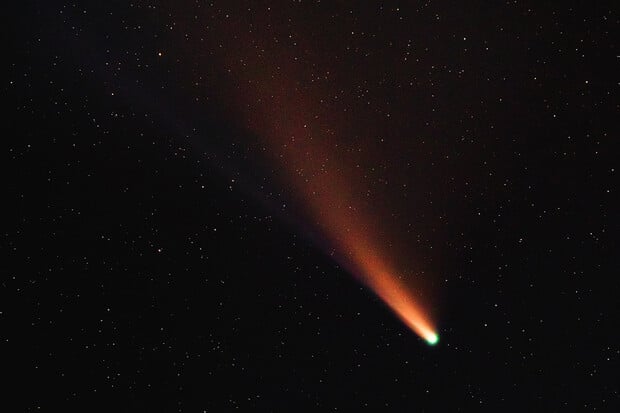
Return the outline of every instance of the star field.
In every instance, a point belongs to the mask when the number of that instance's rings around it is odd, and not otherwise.
[[[4,86],[3,214],[0,317],[8,411],[170,411],[183,412],[258,411],[489,411],[493,412],[616,411],[620,408],[620,368],[617,162],[618,112],[618,8],[611,3],[573,5],[568,2],[345,2],[335,1],[55,2],[29,1],[7,6]],[[413,303],[440,339],[429,347],[403,315],[404,302]]]

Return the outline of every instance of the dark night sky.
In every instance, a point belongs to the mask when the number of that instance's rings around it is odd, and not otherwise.
[[[10,379],[8,411],[220,412],[225,411],[460,411],[525,412],[620,411],[620,286],[617,163],[620,14],[614,2],[545,2],[361,2],[327,1],[236,2],[120,1],[74,3],[25,1],[5,12],[4,39],[3,205],[0,319],[5,373]],[[375,246],[382,259],[398,261],[399,276],[428,312],[441,338],[437,346],[429,346],[404,325],[360,279],[347,246],[363,241]]]

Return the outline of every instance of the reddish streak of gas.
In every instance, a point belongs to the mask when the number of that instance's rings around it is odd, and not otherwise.
[[[311,192],[305,190],[303,198],[317,224],[325,235],[333,244],[339,258],[358,278],[375,292],[398,316],[406,325],[428,342],[434,342],[435,332],[426,311],[414,300],[412,292],[390,264],[385,248],[376,243],[380,238],[373,229],[377,225],[375,220],[370,219],[357,208],[351,208],[342,201],[347,198],[348,187],[338,183],[342,181],[346,182],[346,178],[329,173],[321,175]],[[303,191],[306,186],[298,181],[296,187]]]
[[[429,342],[437,341],[434,329],[427,312],[416,301],[411,290],[392,265],[389,250],[381,241],[381,222],[373,208],[364,207],[364,180],[350,155],[337,146],[338,136],[348,123],[343,115],[333,115],[334,107],[326,109],[320,97],[330,93],[298,82],[301,69],[297,66],[285,63],[291,59],[283,58],[282,51],[270,49],[271,60],[263,56],[259,57],[251,50],[244,49],[243,41],[231,48],[230,54],[222,56],[225,66],[231,68],[233,87],[232,100],[247,123],[247,127],[266,141],[268,150],[281,179],[291,186],[305,209],[302,213],[310,217],[333,249],[337,259],[380,297],[408,327]],[[244,66],[238,66],[241,55]]]

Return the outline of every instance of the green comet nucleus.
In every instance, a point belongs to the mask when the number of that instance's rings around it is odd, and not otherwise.
[[[439,339],[438,335],[434,333],[425,339],[429,345],[434,345],[438,343]]]

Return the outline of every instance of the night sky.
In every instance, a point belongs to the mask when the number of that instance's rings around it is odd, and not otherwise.
[[[2,142],[1,319],[5,411],[62,412],[386,411],[391,412],[620,412],[620,295],[618,174],[620,13],[615,2],[527,2],[179,1],[110,1],[65,3],[53,1],[22,1],[5,8]],[[438,343],[430,345],[430,333],[439,335]]]

